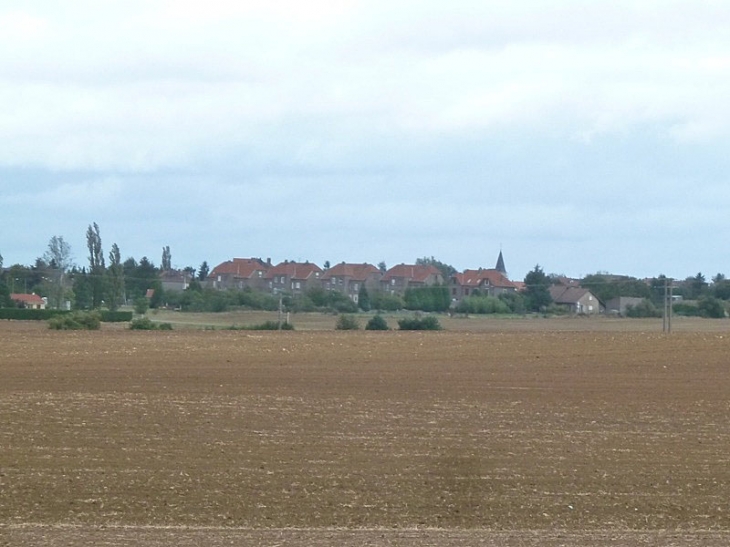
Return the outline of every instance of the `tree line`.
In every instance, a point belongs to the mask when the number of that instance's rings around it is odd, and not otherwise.
[[[461,299],[454,309],[447,285],[407,289],[402,296],[374,290],[371,295],[363,285],[356,303],[345,295],[315,287],[302,294],[273,295],[250,289],[220,291],[203,287],[202,283],[210,272],[207,261],[203,261],[197,269],[190,266],[183,269],[192,281],[184,291],[163,291],[159,272],[172,270],[172,254],[169,246],[163,247],[159,269],[146,255],[138,261],[131,256],[123,261],[119,245],[113,243],[108,254],[104,253],[99,225],[95,222],[88,226],[86,233],[87,265],[79,266],[73,263],[70,245],[60,236],[51,236],[46,251],[30,266],[17,264],[5,269],[0,253],[0,307],[14,306],[9,294],[34,292],[47,298],[49,307],[59,309],[68,306],[80,310],[105,308],[114,311],[124,304],[134,303],[138,308],[168,306],[187,311],[221,311],[237,308],[275,310],[282,306],[291,311],[330,310],[345,313],[374,310],[392,311],[401,309],[434,312],[454,311],[467,314],[487,314],[541,312],[559,312],[550,295],[550,286],[560,281],[560,276],[545,273],[538,263],[524,278],[524,292],[508,292],[495,296],[474,291],[470,296]],[[629,310],[629,315],[640,316],[660,315],[667,277],[660,275],[647,281],[625,276],[597,273],[583,277],[579,285],[589,290],[603,303],[617,296],[642,298],[642,304]],[[701,272],[682,281],[672,281],[674,295],[684,300],[674,304],[675,313],[713,317],[724,317],[730,297],[730,280],[718,273],[709,283]],[[436,266],[447,280],[458,270],[432,256],[417,259],[415,264]],[[378,266],[381,271],[387,270],[382,261]],[[152,288],[152,297],[145,297]]]

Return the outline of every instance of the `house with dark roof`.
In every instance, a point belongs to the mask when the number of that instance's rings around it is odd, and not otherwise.
[[[285,261],[269,269],[264,277],[267,285],[267,290],[274,294],[286,293],[295,294],[300,294],[305,292],[310,288],[320,286],[320,278],[324,272],[320,267],[315,264],[307,262],[303,263],[291,261]]]
[[[263,290],[267,290],[268,286],[266,278],[266,275],[272,267],[270,260],[264,261],[259,258],[235,258],[217,265],[208,275],[205,281],[207,287],[223,290],[228,289],[239,289],[249,288]]]
[[[181,270],[168,270],[160,272],[159,276],[163,291],[182,291],[187,289],[193,278],[192,274],[190,272]]]
[[[443,275],[439,269],[432,265],[411,265],[401,264],[391,268],[384,273],[380,281],[381,290],[388,293],[403,295],[408,288],[415,288],[431,286],[444,283]]]
[[[599,300],[590,290],[584,288],[573,286],[568,286],[567,285],[552,285],[549,289],[550,294],[555,304],[562,306],[568,309],[570,313],[584,315],[596,315],[602,313],[605,309],[603,304]]]
[[[321,277],[322,288],[328,291],[337,291],[346,295],[357,304],[360,290],[364,287],[369,291],[373,291],[378,289],[382,274],[380,270],[374,265],[365,263],[361,264],[349,264],[344,262],[327,269]]]
[[[503,293],[508,292],[517,292],[518,288],[517,284],[509,280],[504,273],[496,269],[480,269],[476,270],[472,269],[460,273],[456,273],[451,276],[449,283],[450,294],[452,301],[457,302],[463,298],[477,294],[492,296],[498,296]]]

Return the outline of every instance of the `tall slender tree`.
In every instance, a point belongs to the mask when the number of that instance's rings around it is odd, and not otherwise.
[[[98,225],[95,221],[93,225],[89,225],[86,234],[89,253],[89,265],[90,263],[89,275],[91,279],[92,295],[92,308],[95,309],[101,307],[104,297],[104,287],[105,261],[102,249],[102,242]]]
[[[161,266],[161,270],[163,272],[172,270],[171,257],[170,247],[168,246],[163,247]]]
[[[55,308],[61,308],[64,299],[64,295],[66,288],[66,275],[72,266],[71,249],[70,245],[66,242],[62,236],[54,236],[49,241],[48,248],[42,257],[47,267],[47,285],[50,307]]]
[[[207,261],[203,261],[198,269],[198,280],[200,281],[204,281],[208,275],[209,271],[209,267]]]
[[[107,272],[107,276],[109,281],[108,288],[109,286],[108,305],[110,310],[116,310],[123,303],[124,295],[124,269],[122,264],[120,251],[118,245],[114,243],[109,254],[109,266]]]

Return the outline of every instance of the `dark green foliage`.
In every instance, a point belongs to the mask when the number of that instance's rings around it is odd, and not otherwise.
[[[687,278],[683,283],[679,292],[686,299],[695,300],[693,299],[698,299],[706,294],[708,290],[708,285],[703,274],[700,271],[696,276]]]
[[[730,300],[730,280],[722,278],[715,281],[712,286],[712,295],[716,298],[722,300]]]
[[[9,307],[14,304],[10,298],[10,291],[8,287],[2,278],[0,278],[0,308]]]
[[[258,324],[242,326],[232,326],[227,328],[226,330],[285,330],[290,331],[294,330],[294,326],[290,323],[284,322],[280,323],[276,321],[265,321],[265,322]]]
[[[149,307],[149,303],[147,298],[143,296],[139,296],[141,297],[136,298],[134,302],[134,312],[139,315],[144,315],[147,311]]]
[[[367,323],[365,329],[368,330],[379,330],[383,331],[386,330],[390,330],[386,320],[382,315],[377,314],[371,318]]]
[[[725,309],[721,301],[711,296],[702,296],[698,302],[698,307],[702,316],[710,318],[725,318]]]
[[[135,301],[137,298],[145,296],[148,289],[153,287],[154,283],[158,280],[158,270],[154,265],[147,257],[143,257],[138,264],[133,258],[127,259],[123,264],[123,274],[127,297],[128,300]]]
[[[722,301],[710,296],[706,296],[699,299],[696,303],[686,302],[675,302],[672,307],[674,314],[682,316],[692,316],[710,318],[724,318],[726,314]]]
[[[360,288],[358,295],[358,306],[361,310],[366,311],[370,311],[371,307],[370,299],[368,291],[364,284]]]
[[[405,305],[403,300],[398,294],[392,294],[381,291],[375,291],[370,297],[371,305],[371,309],[382,311],[395,311],[403,309]]]
[[[434,266],[439,269],[443,277],[444,281],[448,280],[457,270],[452,266],[448,264],[442,262],[432,257],[426,257],[420,258],[416,260],[416,265],[430,265]]]
[[[150,308],[155,309],[161,307],[164,303],[164,291],[161,283],[159,279],[155,279],[150,285],[150,289],[152,289],[152,295],[150,299],[149,304]]]
[[[651,287],[641,280],[625,276],[619,277],[597,273],[586,276],[581,282],[581,287],[590,290],[601,302],[606,302],[612,298],[623,297],[652,298],[652,292]]]
[[[69,312],[63,310],[47,309],[35,309],[10,307],[0,309],[0,319],[15,320],[48,320],[56,316],[61,315],[68,314]]]
[[[91,289],[91,307],[95,309],[101,307],[104,297],[105,279],[105,261],[102,249],[102,241],[98,224],[94,221],[93,226],[89,224],[86,235],[89,254],[89,274]]]
[[[632,318],[660,317],[663,313],[648,299],[644,299],[643,301],[635,306],[627,306],[626,311],[626,316]]]
[[[458,313],[473,314],[507,314],[513,312],[505,302],[498,298],[489,296],[470,296],[462,299],[457,305],[456,310]]]
[[[109,254],[109,267],[107,270],[107,276],[108,280],[107,287],[108,288],[106,302],[110,310],[115,310],[123,303],[124,289],[124,274],[120,251],[118,246],[115,242]]]
[[[532,311],[538,311],[545,310],[552,302],[552,297],[550,296],[549,289],[551,283],[550,279],[543,271],[538,264],[534,269],[527,274],[524,280],[525,286],[526,308]]]
[[[359,323],[355,316],[347,314],[343,314],[338,317],[335,326],[335,330],[358,330],[360,327]]]
[[[72,312],[64,310],[50,309],[5,308],[0,309],[0,319],[29,320],[48,320],[62,316],[70,316],[79,317],[79,311]],[[102,322],[124,322],[128,321],[133,317],[131,312],[121,311],[97,310],[92,314]]]
[[[131,321],[129,327],[132,330],[155,330],[156,326],[149,318],[145,317],[141,317]]]
[[[131,321],[129,326],[130,330],[173,330],[172,324],[168,323],[156,323],[145,317],[140,318],[134,319]]]
[[[92,303],[92,287],[90,279],[84,267],[80,270],[74,269],[70,274],[73,281],[73,293],[74,297],[73,304],[74,309],[81,310],[91,309]]]
[[[404,297],[405,308],[411,310],[429,312],[442,312],[448,310],[451,302],[449,292],[447,286],[433,286],[431,287],[407,288]]]
[[[519,314],[524,314],[526,311],[525,303],[525,299],[523,295],[519,293],[515,292],[505,292],[500,294],[499,294],[498,298],[508,306],[512,313]]]
[[[133,313],[130,311],[106,310],[99,310],[98,312],[101,322],[126,322],[131,321],[133,317]]]
[[[417,317],[400,319],[398,323],[400,330],[441,330],[441,326],[438,320],[435,316],[427,316],[422,318]]]
[[[200,281],[204,281],[207,277],[210,271],[207,261],[203,261],[198,269],[198,280]]]
[[[49,320],[49,328],[57,330],[99,330],[101,322],[99,314],[95,312],[76,311],[69,313],[59,314]]]

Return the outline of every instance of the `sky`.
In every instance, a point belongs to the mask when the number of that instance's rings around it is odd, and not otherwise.
[[[159,266],[164,245],[170,247],[173,267],[214,265],[234,257],[263,257],[278,261],[409,263],[430,255],[459,269],[493,267],[501,249],[511,279],[522,279],[537,263],[546,272],[577,277],[601,271],[643,277],[730,274],[727,247],[730,237],[730,4],[722,0],[656,0],[368,1],[76,0],[6,0],[0,7],[0,250],[5,266],[34,263],[55,235],[70,243],[75,264],[88,265],[85,230],[96,221],[106,255],[115,242],[124,258],[146,256]]]

